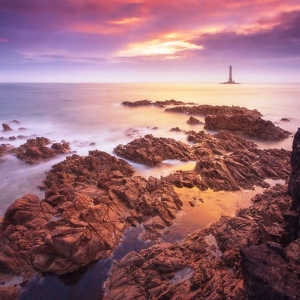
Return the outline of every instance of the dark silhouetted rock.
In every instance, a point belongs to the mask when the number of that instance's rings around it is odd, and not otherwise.
[[[191,116],[187,122],[187,123],[191,125],[204,124],[203,122],[192,116]]]
[[[11,131],[12,129],[8,124],[4,123],[2,125],[4,131]]]
[[[123,105],[131,107],[147,106],[151,105],[161,107],[169,106],[188,105],[195,104],[193,103],[187,103],[180,101],[176,101],[178,100],[170,99],[172,100],[158,101],[143,100],[133,101],[126,101],[122,102]]]

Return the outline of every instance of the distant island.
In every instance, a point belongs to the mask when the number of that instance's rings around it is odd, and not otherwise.
[[[241,84],[236,82],[232,79],[232,67],[230,64],[229,71],[229,80],[226,82],[219,83],[222,84]]]

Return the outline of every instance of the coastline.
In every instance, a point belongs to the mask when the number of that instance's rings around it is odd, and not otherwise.
[[[193,145],[186,144],[186,145],[171,139],[156,138],[148,135],[134,140],[136,144],[132,150],[130,150],[131,144],[124,145],[121,147],[125,153],[117,152],[119,156],[124,156],[127,150],[129,156],[126,158],[130,160],[140,157],[142,158],[137,162],[145,162],[147,161],[152,165],[160,164],[167,159],[192,160],[198,161],[198,167],[195,169],[201,172],[199,161],[204,165],[212,159],[220,162],[220,157],[229,157],[234,160],[224,161],[223,167],[219,166],[218,168],[225,168],[225,166],[232,164],[234,166],[232,170],[226,168],[222,171],[224,173],[219,179],[217,175],[217,182],[211,181],[211,175],[208,175],[206,181],[204,175],[208,173],[210,167],[212,172],[215,172],[216,166],[214,163],[200,175],[201,180],[199,182],[199,175],[190,171],[178,171],[163,178],[159,179],[154,179],[154,177],[149,177],[148,182],[147,180],[137,176],[130,178],[134,172],[129,166],[122,165],[118,166],[117,165],[122,162],[106,154],[95,151],[90,153],[89,157],[83,158],[77,155],[73,155],[65,160],[65,167],[63,167],[64,162],[56,164],[56,170],[52,167],[52,171],[48,172],[48,184],[47,181],[42,185],[45,190],[45,200],[42,200],[45,204],[47,208],[49,216],[43,216],[42,219],[46,220],[46,224],[44,221],[40,224],[42,230],[44,224],[47,226],[48,234],[52,235],[51,230],[55,229],[60,230],[67,225],[69,227],[68,231],[57,235],[59,238],[57,246],[54,247],[55,243],[53,239],[47,237],[46,245],[53,247],[51,251],[56,248],[57,254],[51,253],[52,260],[57,255],[61,257],[62,253],[65,258],[69,256],[73,262],[75,269],[68,262],[69,266],[67,270],[65,265],[64,270],[74,271],[79,266],[89,264],[89,262],[99,259],[99,257],[108,257],[111,252],[116,246],[122,234],[116,240],[113,244],[108,240],[104,241],[109,245],[100,256],[92,254],[92,258],[86,262],[80,262],[78,266],[74,265],[74,261],[73,258],[82,237],[77,238],[70,243],[66,240],[63,242],[67,248],[61,253],[62,239],[65,234],[72,234],[72,229],[76,223],[76,227],[88,228],[82,222],[82,213],[79,219],[75,223],[75,215],[71,213],[70,217],[73,221],[62,222],[58,219],[63,218],[57,214],[63,209],[64,213],[64,218],[72,211],[71,207],[62,208],[62,204],[66,201],[74,202],[75,201],[70,199],[77,199],[79,206],[75,209],[87,209],[87,216],[90,214],[89,209],[90,211],[89,196],[93,195],[97,197],[104,197],[104,191],[109,191],[108,197],[112,199],[112,192],[122,201],[116,207],[116,208],[123,203],[122,205],[126,204],[123,210],[127,213],[133,209],[134,207],[132,203],[136,202],[139,208],[133,213],[131,217],[125,217],[117,213],[117,215],[121,216],[121,222],[118,231],[122,232],[127,227],[123,225],[128,221],[128,225],[137,226],[140,222],[146,230],[142,235],[144,239],[149,240],[155,244],[162,236],[162,239],[166,228],[172,225],[182,205],[180,198],[172,186],[173,184],[178,189],[185,187],[186,189],[190,189],[194,186],[201,190],[205,190],[209,187],[218,190],[231,190],[235,191],[240,189],[239,185],[245,186],[243,188],[252,190],[254,185],[258,184],[265,188],[270,187],[270,184],[263,180],[273,176],[274,179],[278,179],[282,178],[287,180],[291,170],[285,168],[288,164],[290,154],[288,151],[260,150],[253,150],[252,155],[248,148],[256,149],[257,146],[252,142],[247,144],[246,139],[235,135],[230,135],[220,132],[220,138],[218,139],[211,135],[199,132],[185,132],[190,140],[193,141]],[[276,157],[276,163],[278,163],[281,159],[283,164],[275,172],[274,165],[270,165],[270,170],[266,169],[262,172],[261,166],[260,162],[257,166],[259,168],[255,170],[255,177],[246,173],[242,177],[240,173],[237,177],[236,168],[237,166],[241,167],[241,159],[245,161],[249,160],[255,152],[255,161],[260,154],[262,156],[264,168]],[[34,221],[34,218],[28,216],[27,209],[25,209],[25,213],[26,217],[21,222],[10,218],[19,210],[19,215],[22,215],[22,207],[19,207],[18,204],[13,204],[11,208],[9,207],[10,213],[6,212],[2,226],[3,231],[3,224],[5,224],[4,234],[7,235],[15,234],[17,232],[13,231],[7,232],[8,224],[13,225],[16,221],[20,225],[24,222],[26,223]],[[158,201],[155,205],[151,201],[147,203],[150,199],[144,198],[145,192],[145,185],[148,193],[161,197],[159,193],[162,188],[164,189],[164,195],[168,194],[171,195],[170,199],[178,199],[174,203],[166,198],[163,199],[169,201],[164,211],[160,209],[161,205]],[[39,144],[39,140],[32,139],[26,146],[31,154],[33,147],[35,150],[34,155],[30,157],[34,159],[39,158],[39,154],[44,160],[44,153],[50,153],[46,144]],[[29,264],[28,267],[28,279],[31,278],[33,270],[37,268],[45,272],[63,274],[61,267],[59,271],[52,266],[47,272],[47,264],[42,267],[42,260],[46,260],[40,258],[38,263],[35,256],[34,268],[32,271]],[[267,126],[263,125],[265,129],[270,130],[267,134],[262,136],[274,139],[281,139],[285,137],[280,135],[285,132],[280,130],[275,126]],[[100,160],[100,168],[97,172],[101,179],[93,179],[94,177],[92,169],[85,164],[90,160],[95,160],[96,166],[98,163],[96,159],[98,156]],[[242,109],[241,112],[241,116],[243,119],[245,114],[250,114],[251,118],[255,118],[255,124],[260,117],[257,113]],[[200,200],[195,198],[190,199],[189,204],[191,208],[201,204],[203,200],[200,196]],[[68,185],[69,180],[76,182],[74,192],[69,191],[69,192],[64,191]],[[228,110],[229,116],[234,107],[229,109],[225,106],[219,107],[210,106],[213,111],[221,109],[224,116],[224,110]],[[27,201],[24,197],[19,202],[30,206],[32,202],[37,201],[30,196]],[[56,143],[53,149],[59,149],[59,151],[70,150],[63,144]],[[243,151],[244,159],[240,154],[235,159],[231,152],[236,150]],[[113,173],[111,167],[107,167],[104,161],[111,162],[110,164],[117,164]],[[73,164],[78,164],[76,173],[68,175],[68,170],[71,170],[75,165]],[[230,124],[234,124],[235,120],[228,118],[227,123],[231,130],[235,131]],[[182,113],[183,118],[186,112],[185,109],[190,109],[191,106],[182,106]],[[54,178],[58,175],[64,180],[61,182]],[[84,176],[78,177],[77,172],[84,172]],[[87,173],[83,170],[88,167],[91,173]],[[22,154],[27,151],[22,148],[19,150]],[[86,251],[86,246],[85,243],[81,251]],[[154,210],[149,210],[153,205],[157,208]],[[88,224],[89,217],[83,221]],[[148,138],[148,142],[145,144],[144,138]],[[107,299],[113,299],[113,296],[107,296]],[[60,209],[55,212],[54,210],[56,206]],[[102,192],[98,191],[95,187],[102,189]],[[34,255],[45,255],[38,252]],[[257,130],[257,134],[261,134],[261,130]],[[134,192],[138,185],[139,191]],[[248,128],[253,127],[250,122]],[[22,292],[26,291],[26,284]],[[129,153],[135,151],[133,156]],[[99,212],[104,210],[99,207]],[[152,103],[146,103],[146,105],[152,105]],[[191,113],[197,117],[197,113]],[[102,157],[104,154],[104,160],[102,163]],[[111,287],[111,281],[107,284]],[[125,186],[121,189],[120,184]],[[144,150],[143,147],[149,143]],[[181,108],[175,105],[176,109]],[[159,149],[164,149],[161,153]],[[246,185],[242,182],[248,182]],[[58,184],[63,186],[59,188]],[[20,272],[15,270],[16,274]],[[231,171],[234,176],[230,175]],[[220,124],[218,120],[216,124]],[[260,176],[262,178],[257,181]],[[87,182],[85,178],[89,178]],[[127,183],[129,187],[125,187]],[[246,164],[246,169],[249,168]],[[223,120],[220,122],[224,124]],[[95,204],[93,199],[93,206]],[[99,205],[101,201],[96,204]],[[78,229],[76,233],[78,236]],[[219,180],[222,179],[223,183]],[[266,123],[270,125],[272,123]],[[36,163],[34,160],[32,163]],[[105,173],[102,173],[104,169]],[[175,204],[175,206],[169,206]],[[5,259],[1,261],[3,263]],[[167,151],[166,149],[171,149]],[[24,250],[28,247],[26,246]]]

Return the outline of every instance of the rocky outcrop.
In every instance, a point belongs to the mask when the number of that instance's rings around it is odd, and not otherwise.
[[[176,101],[178,100],[170,99],[172,100],[158,101],[143,100],[133,101],[126,101],[122,102],[122,106],[123,105],[131,107],[147,106],[151,106],[150,105],[162,107],[169,106],[176,106],[180,105],[195,104],[193,103],[187,103],[180,101]]]
[[[256,110],[250,110],[244,107],[230,106],[197,105],[199,106],[180,106],[168,108],[164,111],[169,112],[176,112],[193,115],[198,115],[205,116],[205,129],[212,130],[228,130],[252,138],[276,141],[289,137],[290,133],[273,124],[271,121],[263,120],[261,117],[261,113]]]
[[[59,154],[63,154],[70,153],[69,143],[63,141],[60,143],[53,143],[50,148],[47,146],[51,144],[51,141],[44,137],[37,137],[34,139],[28,139],[26,143],[16,148],[10,150],[10,153],[14,154],[20,159],[24,160],[26,163],[33,164],[45,159],[49,159]]]
[[[299,150],[300,140],[300,130],[298,130],[294,137],[292,154],[291,158],[292,170],[289,182],[288,191],[292,198],[292,205],[288,205],[291,209],[284,213],[281,222],[274,223],[272,231],[269,225],[269,231],[272,238],[272,242],[264,243],[258,246],[253,246],[241,249],[241,268],[245,281],[245,289],[249,299],[296,299],[300,298],[300,281],[299,277],[300,271],[299,265],[300,265],[299,253],[300,249],[299,228],[299,214],[300,166],[300,154]],[[279,211],[282,211],[282,207],[287,207],[282,203]],[[266,212],[271,210],[266,208]],[[272,222],[271,217],[268,222]]]
[[[125,228],[144,222],[147,226],[144,238],[155,240],[160,236],[165,226],[171,225],[182,204],[172,185],[164,181],[151,177],[147,180],[138,176],[133,176],[133,169],[127,162],[118,159],[104,152],[94,151],[85,157],[74,155],[62,162],[53,166],[43,183],[46,198],[40,201],[36,195],[26,195],[14,202],[7,210],[3,219],[0,231],[0,271],[5,269],[8,274],[22,275],[27,278],[37,271],[50,273],[59,275],[71,272],[96,260],[109,256],[113,250],[119,243]]]
[[[289,181],[289,193],[291,196],[293,200],[293,207],[296,211],[300,211],[300,128],[298,128],[298,130],[294,136],[291,159],[292,170]]]
[[[286,191],[286,187],[277,185],[262,196],[257,196],[251,208],[242,210],[236,217],[222,217],[220,221],[203,230],[194,233],[187,237],[185,241],[172,244],[168,243],[159,244],[143,250],[139,253],[131,252],[114,265],[106,285],[107,292],[104,299],[179,299],[184,295],[184,299],[248,299],[247,292],[244,288],[244,278],[240,268],[240,262],[241,258],[239,249],[254,246],[258,246],[265,242],[272,245],[273,239],[270,233],[273,226],[280,227],[284,222],[283,214],[289,206],[291,200]],[[288,234],[283,225],[282,233]],[[264,204],[268,206],[269,212],[265,208]]]
[[[205,128],[209,130],[227,130],[239,133],[251,138],[256,138],[256,139],[276,141],[281,140],[287,138],[290,134],[289,132],[284,130],[279,127],[274,125],[271,121],[263,119],[252,114],[224,114],[210,115],[206,116],[205,121]]]
[[[204,124],[203,122],[192,116],[191,116],[187,122],[187,123],[191,125],[195,125]]]
[[[182,143],[184,142],[177,141],[171,138],[158,138],[154,137],[150,134],[149,134],[141,138],[138,138],[134,140],[126,145],[119,145],[114,149],[114,153],[129,160],[147,165],[152,166],[162,163],[165,159],[175,159],[185,161],[195,160],[192,150],[189,145]]]
[[[262,117],[261,113],[256,110],[250,110],[244,107],[233,106],[203,105],[199,105],[195,106],[179,106],[168,108],[165,109],[166,112],[173,112],[186,114],[191,115],[196,115],[205,116],[209,115],[228,114],[240,114],[244,115],[247,114],[252,115],[256,117]]]
[[[12,129],[8,124],[4,123],[2,125],[4,131],[11,131]]]

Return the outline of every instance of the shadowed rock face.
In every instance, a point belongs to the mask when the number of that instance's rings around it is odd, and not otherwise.
[[[290,133],[274,125],[271,121],[263,120],[260,113],[256,110],[250,110],[244,107],[228,106],[199,105],[190,107],[180,106],[165,109],[166,112],[176,112],[194,115],[200,115],[205,116],[205,129],[212,130],[228,130],[251,138],[255,138],[265,140],[270,140],[274,141],[281,140],[288,137]]]
[[[182,204],[171,184],[152,177],[147,180],[138,176],[133,176],[133,169],[127,162],[118,159],[104,152],[92,151],[89,156],[83,157],[75,155],[58,164],[54,165],[44,181],[45,197],[41,202],[35,195],[26,195],[14,202],[7,210],[4,216],[0,232],[0,270],[5,270],[9,273],[30,275],[37,271],[47,272],[60,275],[73,271],[94,261],[108,256],[119,243],[125,228],[143,222],[147,222],[145,238],[154,240],[158,238],[165,226],[171,225]]]

